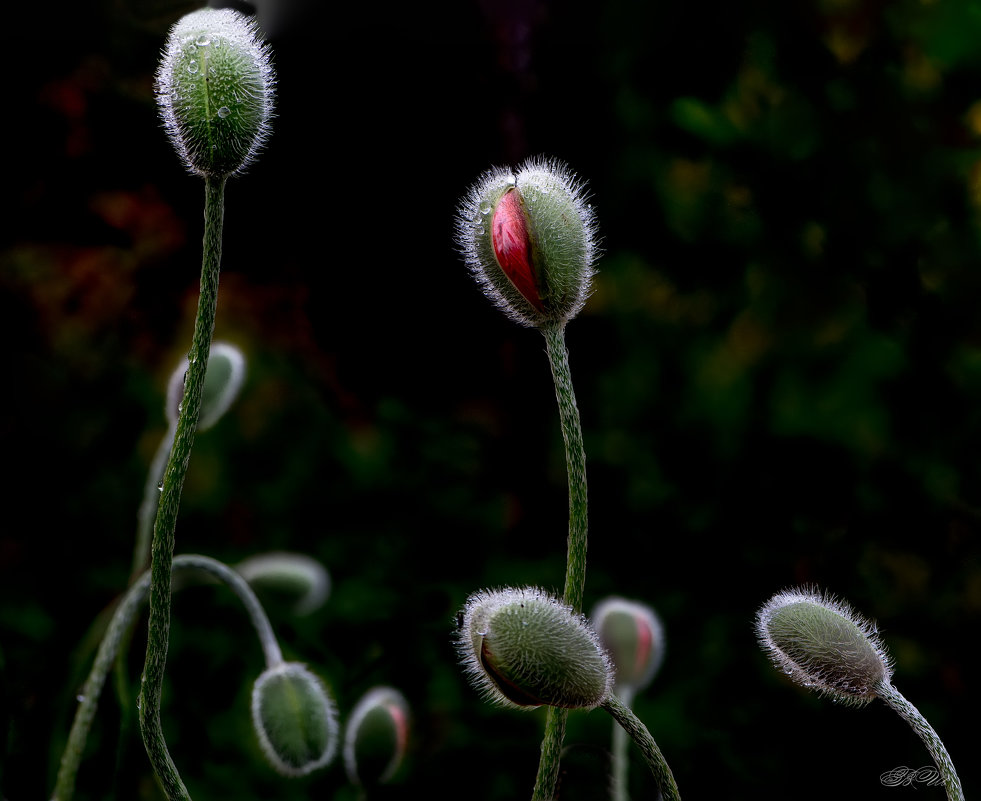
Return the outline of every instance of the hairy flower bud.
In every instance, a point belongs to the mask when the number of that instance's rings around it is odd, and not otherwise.
[[[232,405],[239,394],[245,379],[246,369],[246,360],[241,351],[233,345],[221,342],[214,342],[211,347],[208,361],[198,426],[198,431],[206,431],[216,424]],[[170,425],[176,425],[184,392],[184,381],[189,364],[186,356],[171,375],[168,386],[165,410]]]
[[[652,680],[663,661],[665,645],[663,625],[654,610],[645,604],[616,597],[609,597],[597,604],[590,618],[603,646],[609,653],[615,669],[615,688],[619,691],[637,691],[647,686]]]
[[[457,211],[456,228],[458,245],[466,263],[487,295],[514,320],[528,326],[567,322],[579,312],[587,299],[597,251],[595,214],[586,201],[586,186],[563,163],[553,159],[533,158],[527,160],[516,170],[494,168],[484,173],[461,200]]]
[[[611,689],[613,669],[594,632],[585,619],[559,600],[537,588],[507,589],[496,591],[482,591],[471,595],[460,617],[456,638],[457,649],[469,680],[492,703],[515,708],[530,708],[545,705],[567,708],[594,708],[604,701]]]
[[[248,166],[269,135],[274,95],[274,75],[268,46],[260,41],[256,24],[252,19],[234,10],[205,8],[185,15],[171,28],[156,78],[157,99],[164,126],[178,153],[190,171],[205,176],[224,176],[241,172]]]
[[[892,666],[874,626],[844,602],[813,589],[794,589],[778,593],[759,610],[756,620],[756,630],[761,646],[776,666],[799,684],[848,704],[863,705],[877,697],[880,688],[891,680]]]
[[[263,751],[272,766],[283,775],[292,777],[305,775],[328,764],[334,757],[338,743],[338,727],[336,707],[321,681],[303,665],[295,662],[282,662],[263,672],[255,682],[252,694],[252,712],[253,724]]]
[[[234,566],[236,570],[254,589],[290,599],[295,614],[306,615],[318,609],[328,598],[330,591],[330,576],[326,568],[317,560],[301,553],[273,552],[251,556]]]
[[[346,726],[343,751],[345,767],[349,779],[352,783],[363,786],[388,783],[398,769],[406,755],[409,731],[409,708],[404,696],[392,687],[377,687],[368,691],[357,704],[351,713]]]

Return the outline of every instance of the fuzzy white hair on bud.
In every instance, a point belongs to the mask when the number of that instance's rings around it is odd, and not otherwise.
[[[613,667],[596,634],[584,616],[542,589],[530,587],[477,592],[470,596],[458,619],[456,647],[467,678],[482,696],[491,703],[511,708],[528,709],[543,705],[565,708],[595,708],[609,696],[613,680]]]
[[[272,767],[283,776],[296,777],[306,775],[330,763],[338,748],[339,732],[336,705],[319,678],[303,665],[295,662],[281,662],[266,669],[254,683],[252,695],[252,712],[253,724],[262,749]]]
[[[270,135],[274,101],[275,78],[269,46],[261,41],[255,20],[235,10],[206,8],[184,15],[170,30],[156,77],[156,96],[165,131],[190,172],[204,176],[218,177],[241,173],[249,166]]]
[[[456,240],[461,256],[485,294],[509,317],[522,325],[533,327],[566,322],[580,312],[590,292],[591,281],[599,251],[595,213],[588,201],[587,184],[558,159],[539,156],[527,159],[515,169],[494,167],[484,172],[459,201],[455,219]]]
[[[773,596],[758,612],[755,626],[759,643],[777,669],[782,671],[798,684],[849,705],[864,705],[880,695],[882,688],[889,684],[892,676],[892,663],[874,625],[855,611],[849,604],[815,588],[787,589]]]

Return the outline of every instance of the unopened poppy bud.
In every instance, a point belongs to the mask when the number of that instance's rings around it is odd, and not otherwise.
[[[236,571],[256,590],[289,599],[296,614],[303,615],[313,612],[325,602],[330,592],[330,576],[323,564],[309,556],[297,553],[273,552],[250,557],[235,566]]]
[[[862,705],[877,697],[880,688],[891,680],[892,665],[883,645],[872,624],[860,616],[845,602],[811,589],[794,589],[778,593],[759,610],[756,620],[756,630],[761,646],[776,666],[799,684],[848,704]]]
[[[506,707],[529,708],[545,705],[567,708],[594,708],[604,701],[612,688],[613,668],[596,634],[584,618],[559,600],[537,588],[507,589],[496,591],[481,591],[470,597],[458,620],[457,649],[469,680],[490,701]]]
[[[228,343],[214,342],[211,347],[208,362],[202,399],[202,404],[198,424],[198,431],[206,431],[215,425],[228,410],[237,398],[244,383],[246,372],[246,359],[238,348]],[[170,425],[176,425],[184,392],[185,375],[189,366],[186,356],[171,375],[168,385],[165,411]]]
[[[663,626],[660,619],[652,608],[642,603],[617,597],[610,597],[597,604],[591,618],[603,646],[611,657],[615,671],[615,688],[619,691],[636,691],[648,686],[663,662],[665,643]]]
[[[185,15],[171,28],[156,78],[157,99],[164,126],[178,153],[190,171],[205,176],[225,176],[244,171],[269,136],[274,94],[274,75],[268,46],[260,41],[256,24],[252,19],[234,10],[205,8]]]
[[[457,241],[466,263],[487,295],[514,320],[529,326],[566,322],[580,311],[588,295],[597,251],[595,214],[586,201],[585,184],[555,159],[531,158],[514,170],[494,168],[484,173],[460,201],[456,219]]]
[[[255,682],[252,694],[252,719],[261,747],[271,765],[282,775],[294,777],[307,774],[328,764],[336,753],[338,742],[338,728],[336,706],[321,681],[301,663],[282,662],[263,672]]]
[[[409,708],[404,696],[397,690],[390,687],[376,687],[365,694],[351,712],[345,729],[344,756],[345,768],[349,779],[352,783],[363,786],[369,786],[386,783],[392,778],[404,760],[407,751],[409,731]]]

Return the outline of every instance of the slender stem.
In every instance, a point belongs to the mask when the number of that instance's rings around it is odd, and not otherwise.
[[[564,333],[565,324],[556,324],[542,327],[554,383],[566,456],[569,494],[569,527],[567,543],[567,565],[564,596],[564,601],[578,613],[582,611],[586,569],[587,535],[588,514],[585,455],[579,413],[573,388]]]
[[[568,710],[555,707],[547,707],[545,733],[541,746],[541,753],[540,762],[532,797],[532,801],[550,801],[554,798],[559,776],[560,762],[568,715]]]
[[[135,581],[148,567],[154,522],[161,497],[159,485],[163,478],[176,433],[175,425],[170,424],[158,447],[147,474],[142,501],[137,516],[137,534],[131,571],[131,582]]]
[[[579,613],[582,609],[585,583],[588,518],[585,455],[579,413],[573,388],[565,339],[565,323],[545,325],[541,329],[546,341],[546,348],[554,383],[566,456],[569,493],[569,528],[567,542],[567,564],[564,595],[564,601]],[[565,733],[568,710],[549,707],[547,716],[538,774],[533,794],[533,801],[552,801],[558,781],[560,757]]]
[[[629,761],[627,752],[628,740],[626,730],[615,721],[612,727],[611,750],[612,758],[611,795],[612,801],[627,801],[629,793]],[[631,708],[634,693],[633,687],[623,687],[618,694],[621,701],[625,707]]]
[[[948,752],[939,736],[922,715],[889,681],[882,681],[879,686],[877,694],[882,700],[899,714],[913,729],[924,743],[942,777],[948,801],[964,801],[964,796],[960,781]]]
[[[138,611],[146,600],[150,588],[151,572],[145,572],[132,584],[118,604],[100,643],[93,665],[79,695],[79,703],[61,761],[55,787],[51,797],[52,801],[69,801],[73,793],[77,772],[107,674],[123,644],[127,642]],[[282,661],[282,655],[269,621],[251,587],[237,572],[217,560],[204,556],[190,554],[173,557],[172,573],[188,569],[194,569],[208,573],[228,585],[244,605],[262,646],[267,667],[273,667]]]
[[[633,740],[640,750],[654,777],[664,801],[680,801],[680,794],[671,770],[646,726],[640,721],[630,708],[623,703],[616,695],[611,693],[601,706],[606,709]]]
[[[205,376],[216,314],[220,266],[225,177],[205,177],[205,200],[203,254],[200,295],[192,342],[188,357],[189,364],[174,443],[164,477],[151,547],[151,576],[148,639],[142,686],[138,707],[142,734],[147,753],[162,788],[168,799],[189,801],[190,797],[167,749],[160,718],[161,695],[169,641],[171,589],[171,575],[176,523],[182,490],[201,408]]]

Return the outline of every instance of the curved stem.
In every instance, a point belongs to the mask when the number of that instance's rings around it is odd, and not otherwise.
[[[151,581],[151,572],[144,572],[130,587],[117,605],[101,642],[91,669],[79,696],[79,703],[61,761],[55,787],[51,797],[52,801],[69,801],[73,793],[77,772],[107,674],[120,650],[120,645],[127,641],[138,612],[147,598]],[[251,587],[236,571],[220,562],[205,556],[191,554],[174,557],[171,570],[175,574],[182,570],[194,569],[208,573],[228,585],[244,605],[262,646],[267,666],[271,668],[282,661],[281,652],[268,619]]]
[[[884,702],[898,713],[913,729],[924,743],[942,777],[947,795],[948,801],[965,801],[960,781],[948,752],[939,736],[922,715],[890,682],[880,682],[877,694]]]
[[[648,730],[628,706],[627,706],[615,695],[611,693],[601,706],[606,709],[633,740],[640,750],[654,777],[664,801],[680,801],[680,795],[673,775],[659,748]]]
[[[614,722],[612,729],[611,756],[612,767],[611,786],[611,795],[612,801],[627,801],[629,784],[629,761],[627,751],[628,742],[626,729]],[[633,688],[624,687],[618,694],[623,706],[630,708],[634,694]]]
[[[165,473],[152,541],[149,628],[145,665],[138,709],[144,745],[159,782],[167,798],[189,801],[190,797],[168,752],[160,718],[161,695],[169,640],[171,588],[171,571],[175,539],[174,535],[182,490],[200,413],[206,370],[216,315],[220,266],[225,177],[205,177],[205,201],[203,251],[200,294],[183,397],[173,446]]]
[[[573,388],[564,333],[565,323],[542,326],[558,404],[561,429],[565,446],[569,493],[569,528],[567,542],[567,564],[564,595],[564,601],[578,613],[582,610],[585,583],[588,516],[585,457],[579,413]],[[554,796],[558,779],[560,757],[565,733],[568,710],[549,707],[538,772],[532,801],[550,801]]]

